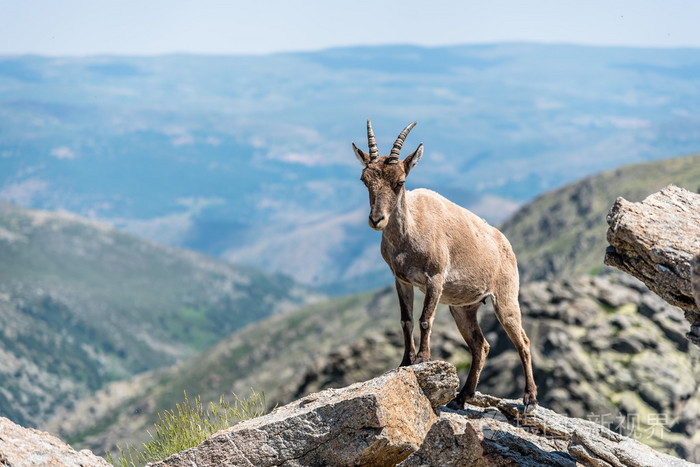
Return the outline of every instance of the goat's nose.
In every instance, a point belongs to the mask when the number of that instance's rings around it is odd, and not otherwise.
[[[382,215],[382,216],[375,220],[370,215],[369,219],[370,223],[375,227],[386,217]]]

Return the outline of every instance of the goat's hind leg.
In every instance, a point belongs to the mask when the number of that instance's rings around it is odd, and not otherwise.
[[[494,308],[496,316],[511,340],[514,344],[518,352],[525,376],[525,390],[523,398],[524,410],[528,412],[534,409],[537,405],[537,388],[534,382],[531,357],[530,342],[522,326],[521,313],[517,298],[517,289],[515,293],[503,294],[496,296],[494,302]]]
[[[469,348],[472,355],[472,360],[467,380],[459,393],[448,405],[449,408],[456,409],[463,409],[465,401],[472,398],[475,393],[478,380],[490,348],[479,326],[477,319],[477,312],[481,304],[480,302],[469,306],[450,306],[450,311],[454,319],[461,334],[465,340]]]

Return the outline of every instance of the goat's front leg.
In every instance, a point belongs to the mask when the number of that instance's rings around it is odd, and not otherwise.
[[[426,284],[426,290],[422,313],[420,318],[421,336],[418,353],[413,362],[415,364],[430,361],[430,337],[435,311],[439,301],[442,291],[443,283],[443,279],[442,275],[436,275],[429,278]]]
[[[413,337],[413,300],[414,292],[413,285],[404,283],[396,279],[396,288],[399,300],[401,315],[401,323],[404,339],[404,354],[400,366],[407,366],[412,364],[416,354]]]

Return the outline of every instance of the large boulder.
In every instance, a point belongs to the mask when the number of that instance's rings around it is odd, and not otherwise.
[[[88,450],[76,451],[69,446],[50,434],[33,429],[21,427],[4,417],[0,417],[0,466],[16,467],[35,466],[89,467],[106,467],[111,466],[104,459],[96,456]]]
[[[154,465],[166,467],[241,465],[259,466],[290,465],[395,465],[420,447],[424,438],[437,418],[433,406],[447,403],[455,394],[459,381],[454,367],[444,362],[430,362],[420,365],[393,370],[377,378],[340,389],[330,389],[310,395],[275,410],[268,415],[240,423],[231,428],[218,432],[198,447],[184,451]]]
[[[607,237],[610,246],[606,251],[604,263],[618,268],[638,278],[667,302],[684,310],[691,327],[687,336],[690,341],[700,346],[700,311],[693,288],[693,282],[698,283],[700,279],[693,279],[693,259],[700,251],[700,194],[671,185],[636,204],[619,197],[610,209],[607,219],[609,226]]]
[[[655,451],[639,442],[616,433],[591,421],[565,417],[542,407],[524,415],[522,402],[477,394],[462,410],[454,411],[441,406],[453,396],[457,388],[456,370],[452,365],[439,361],[393,370],[377,378],[340,389],[330,389],[307,396],[259,418],[243,422],[215,434],[197,447],[181,452],[153,465],[160,467],[199,466],[277,466],[328,465],[425,466],[440,465],[473,466],[516,465],[537,467],[542,465],[571,466],[579,465],[651,467],[686,467],[694,464]]]

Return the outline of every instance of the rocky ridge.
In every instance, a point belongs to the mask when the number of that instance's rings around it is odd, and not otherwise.
[[[410,367],[396,369],[374,379],[339,389],[330,389],[310,395],[277,409],[265,416],[243,422],[215,434],[197,447],[183,451],[150,466],[154,467],[207,466],[346,465],[409,466],[432,465],[484,466],[505,465],[537,466],[542,465],[567,466],[583,465],[606,466],[689,466],[693,464],[655,451],[639,442],[613,432],[593,422],[568,418],[542,407],[524,415],[520,401],[478,395],[466,405],[464,410],[453,411],[442,407],[456,392],[459,381],[454,367],[444,362],[434,361]]]
[[[691,279],[694,297],[695,297],[696,304],[700,309],[700,253],[699,251],[693,260],[693,268],[691,276]]]

